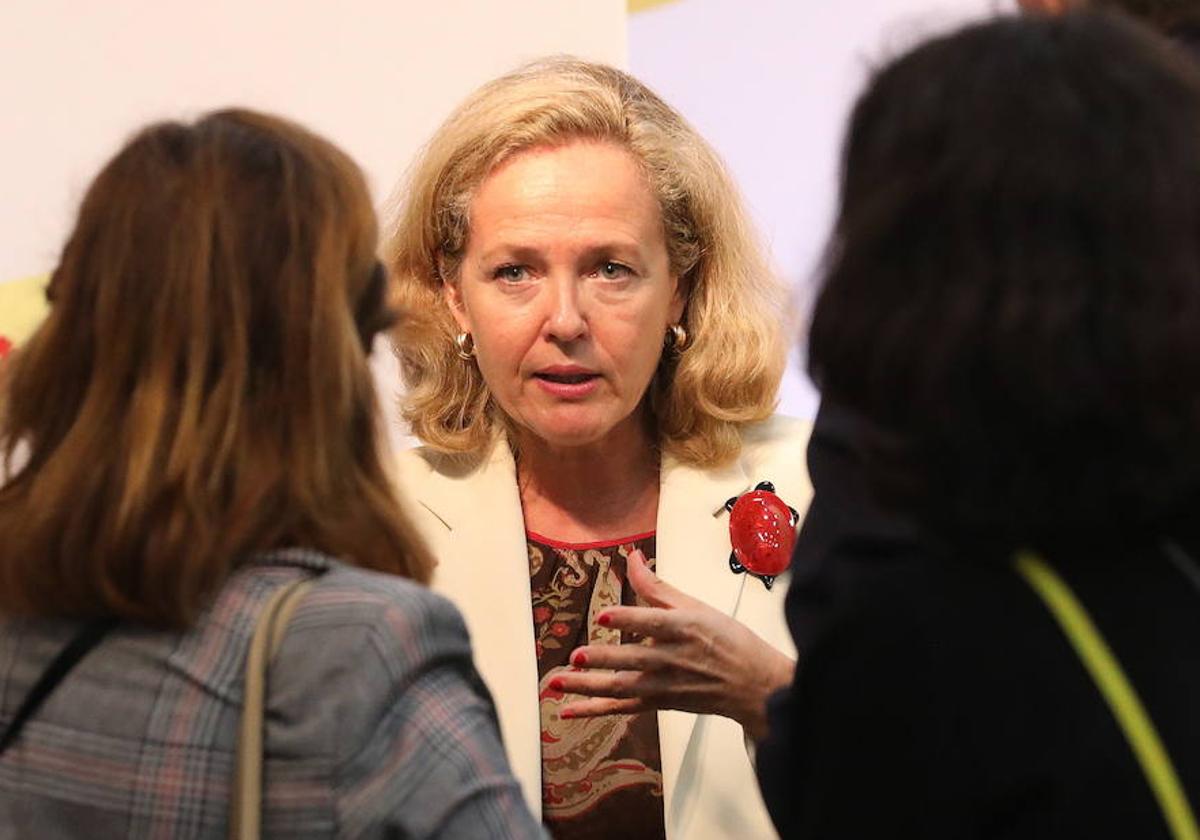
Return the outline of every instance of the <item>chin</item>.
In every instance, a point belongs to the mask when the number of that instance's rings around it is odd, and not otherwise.
[[[570,448],[587,446],[602,441],[610,428],[583,425],[579,426],[568,425],[549,427],[543,426],[530,429],[531,433],[545,443],[556,448]]]
[[[553,412],[525,426],[530,433],[548,445],[558,448],[582,447],[598,443],[604,440],[620,422],[619,418],[603,416],[596,412],[572,410],[573,411]]]

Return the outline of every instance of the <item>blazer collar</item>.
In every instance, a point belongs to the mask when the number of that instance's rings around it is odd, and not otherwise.
[[[740,459],[720,468],[700,468],[682,463],[669,455],[663,455],[656,544],[656,572],[661,579],[687,594],[729,615],[735,614],[746,575],[733,575],[727,560],[731,551],[725,502],[749,489],[750,480]],[[676,711],[658,712],[666,816],[668,827],[681,825],[680,821],[688,806],[685,792],[697,789],[694,780],[681,778],[698,719],[697,715]],[[691,761],[686,766],[694,773],[699,762]]]
[[[657,553],[656,570],[659,577],[690,595],[726,613],[733,613],[737,589],[728,585],[733,578],[727,563],[729,553],[728,516],[724,506],[727,500],[749,489],[750,478],[739,460],[720,468],[700,468],[684,464],[669,455],[664,455],[661,469],[659,509],[657,519]]]
[[[519,508],[515,462],[511,449],[502,437],[498,437],[486,455],[478,461],[459,460],[452,456],[440,456],[436,470],[415,489],[417,501],[452,531],[460,527],[475,528],[479,516],[500,503],[510,505],[515,500]],[[661,554],[664,532],[669,543],[679,540],[687,547],[699,543],[691,528],[702,523],[705,531],[720,532],[727,547],[727,523],[724,505],[727,500],[749,489],[751,479],[740,460],[719,468],[701,468],[683,463],[669,454],[664,454],[661,461],[659,510],[657,515],[658,549]],[[668,562],[658,573],[674,576],[687,589],[688,581],[679,577],[695,570],[695,562]]]
[[[489,683],[506,685],[496,696],[511,757],[522,764],[540,761],[540,754],[524,755],[523,745],[539,746],[540,727],[525,534],[513,455],[507,443],[500,437],[482,461],[458,467],[453,459],[439,463],[437,471],[415,489],[418,502],[442,522],[451,533],[458,555],[470,559],[447,569],[435,586],[453,597],[487,604],[484,611],[477,605],[474,613],[488,615],[488,628],[473,627],[472,634],[480,669]],[[660,495],[656,529],[656,571],[661,580],[729,615],[735,614],[746,576],[732,574],[727,561],[731,550],[725,501],[750,489],[752,479],[740,459],[720,468],[698,468],[664,454],[660,472]],[[670,711],[658,713],[666,813],[670,825],[687,805],[674,794],[692,787],[680,775],[697,720],[694,714]],[[540,779],[540,766],[526,770]],[[470,580],[460,577],[469,566]]]
[[[511,503],[515,500],[520,513],[514,457],[503,437],[497,437],[486,454],[480,459],[441,454],[435,454],[436,464],[431,473],[409,491],[415,493],[417,502],[435,516],[449,531],[477,530],[480,515],[488,515],[501,500],[510,508],[505,513],[511,513]]]

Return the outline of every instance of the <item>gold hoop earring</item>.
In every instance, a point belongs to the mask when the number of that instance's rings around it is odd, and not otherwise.
[[[687,347],[689,337],[685,328],[680,324],[673,324],[668,327],[664,339],[664,347],[670,351],[677,355],[683,352]]]
[[[461,359],[470,361],[475,355],[475,347],[472,335],[468,332],[460,332],[454,339],[457,354]]]

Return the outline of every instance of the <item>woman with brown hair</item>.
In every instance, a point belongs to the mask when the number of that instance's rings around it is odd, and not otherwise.
[[[3,836],[226,836],[246,654],[263,606],[285,585],[312,578],[270,667],[265,704],[263,830],[288,836],[525,837],[538,833],[506,765],[490,701],[474,673],[465,627],[454,608],[419,585],[430,577],[431,560],[397,505],[377,447],[378,428],[366,355],[374,335],[392,321],[384,300],[385,272],[376,260],[376,222],[361,172],[347,156],[319,137],[277,118],[226,110],[189,125],[165,122],[142,131],[104,168],[89,189],[49,287],[50,317],[6,365],[0,434],[10,477],[0,489],[0,822]]]

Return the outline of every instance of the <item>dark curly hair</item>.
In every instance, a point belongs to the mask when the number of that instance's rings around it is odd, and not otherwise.
[[[942,535],[1000,549],[1053,547],[1157,533],[1193,504],[1200,486],[1200,75],[1191,62],[1140,25],[1107,13],[1081,12],[1058,18],[999,18],[928,42],[880,70],[854,108],[845,145],[840,213],[824,266],[824,283],[810,327],[810,371],[826,398],[862,413],[879,432],[868,448],[867,473],[881,497]]]

